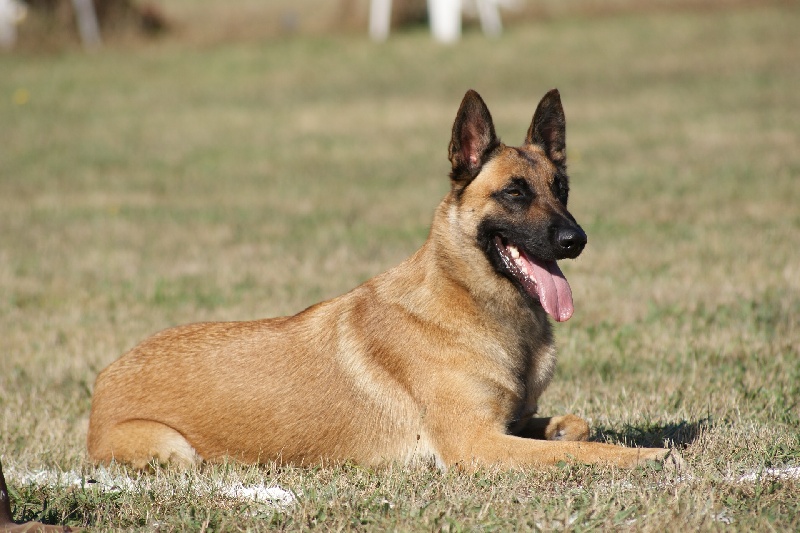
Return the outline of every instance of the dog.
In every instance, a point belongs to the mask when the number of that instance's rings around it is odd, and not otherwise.
[[[476,91],[468,90],[458,109],[449,146],[450,190],[436,210],[427,241],[408,260],[339,297],[312,306],[293,316],[244,322],[200,323],[171,328],[148,338],[101,372],[95,383],[88,436],[89,458],[102,464],[114,460],[145,469],[149,464],[173,462],[189,465],[229,458],[249,463],[277,462],[300,465],[350,461],[364,465],[432,461],[440,467],[530,467],[566,461],[633,467],[649,460],[663,461],[671,456],[669,449],[625,447],[588,441],[589,425],[576,415],[536,418],[538,399],[553,377],[556,355],[550,318],[561,323],[573,315],[572,292],[556,261],[579,256],[588,239],[567,208],[569,181],[566,169],[565,117],[559,92],[554,88],[540,100],[522,146],[508,147],[497,137],[489,109]]]

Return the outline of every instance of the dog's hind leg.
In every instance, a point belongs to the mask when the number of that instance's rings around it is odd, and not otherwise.
[[[162,464],[175,463],[188,467],[198,464],[202,459],[185,437],[173,428],[156,421],[136,419],[119,423],[99,437],[93,438],[90,434],[89,445],[90,458],[98,462],[107,463],[113,460],[130,465],[138,469],[145,469],[152,460]]]

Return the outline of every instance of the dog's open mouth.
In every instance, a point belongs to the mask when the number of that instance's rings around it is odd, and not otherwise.
[[[509,273],[517,279],[524,289],[531,297],[538,299],[545,311],[557,321],[562,322],[568,320],[572,315],[574,311],[571,289],[565,277],[555,261],[544,261],[531,258],[515,245],[504,241],[500,236],[495,236],[494,243]]]

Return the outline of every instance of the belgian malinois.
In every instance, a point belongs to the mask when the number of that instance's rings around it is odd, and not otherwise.
[[[427,242],[406,261],[344,295],[312,306],[294,316],[245,322],[201,323],[172,328],[150,337],[104,370],[96,380],[88,438],[89,455],[97,462],[116,460],[142,468],[151,461],[188,463],[230,457],[247,462],[277,461],[298,464],[348,460],[363,464],[432,460],[439,465],[513,466],[548,465],[562,460],[630,467],[649,459],[662,460],[670,454],[668,449],[636,449],[588,441],[588,423],[574,415],[536,418],[537,402],[553,376],[556,356],[549,318],[567,321],[574,311],[570,288],[556,261],[580,255],[588,237],[567,210],[569,184],[566,168],[565,118],[558,90],[551,90],[540,101],[522,147],[508,147],[497,138],[489,110],[477,92],[467,92],[456,115],[449,148],[451,190],[437,208]]]

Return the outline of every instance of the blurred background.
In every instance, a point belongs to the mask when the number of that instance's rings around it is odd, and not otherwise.
[[[412,29],[428,25],[430,12],[427,0],[334,0],[323,2],[316,0],[276,0],[268,2],[253,0],[234,0],[230,2],[205,0],[3,0],[0,13],[7,12],[6,18],[16,21],[16,46],[26,50],[52,50],[80,42],[80,6],[94,12],[103,41],[128,42],[132,39],[152,37],[181,40],[197,44],[203,44],[293,36],[303,36],[327,34],[366,34],[370,25],[370,13],[389,9],[392,31]],[[599,17],[651,12],[703,11],[762,6],[766,4],[793,5],[793,1],[736,0],[539,0],[436,0],[431,5],[462,5],[465,26],[468,31],[481,22],[481,9],[499,10],[503,25],[510,26],[576,16]]]
[[[797,351],[800,298],[800,217],[797,178],[800,161],[800,42],[798,2],[775,0],[527,0],[499,4],[503,33],[487,36],[475,9],[465,12],[461,40],[445,45],[430,37],[427,3],[417,0],[391,2],[391,33],[381,43],[370,40],[368,0],[310,1],[112,0],[15,2],[17,40],[0,55],[0,284],[0,349],[25,367],[40,357],[67,362],[91,390],[92,375],[145,335],[172,324],[207,319],[240,319],[292,313],[321,299],[335,296],[407,257],[425,240],[434,207],[448,190],[447,146],[454,114],[466,89],[476,88],[488,103],[500,134],[510,145],[522,140],[538,100],[548,89],[559,87],[565,105],[572,190],[570,209],[589,234],[589,246],[577,261],[564,262],[576,299],[576,316],[562,329],[568,344],[584,337],[587,324],[614,338],[621,326],[650,321],[660,322],[658,352],[683,353],[675,334],[729,316],[727,342],[741,341],[741,320],[765,320],[769,328],[788,328],[781,339]],[[82,41],[77,12],[88,7],[97,16],[99,41]],[[626,347],[611,342],[608,357]],[[695,343],[716,331],[706,327]]]
[[[0,340],[15,359],[70,353],[75,364],[100,368],[143,335],[171,324],[202,319],[236,319],[289,313],[344,291],[406,257],[424,241],[434,207],[448,189],[446,151],[455,110],[466,89],[478,89],[491,108],[499,133],[510,145],[521,142],[539,98],[552,87],[560,88],[567,115],[572,211],[591,237],[584,255],[563,267],[573,283],[578,311],[570,324],[610,328],[656,317],[680,321],[662,332],[671,336],[688,315],[737,315],[747,310],[795,330],[800,288],[797,173],[800,166],[800,42],[798,2],[782,0],[533,0],[499,3],[503,32],[487,36],[477,10],[465,10],[462,39],[445,46],[430,37],[427,3],[418,0],[392,1],[389,37],[377,43],[369,37],[370,5],[367,0],[312,1],[110,0],[13,0],[16,41],[0,54],[0,283],[7,296],[0,301]],[[69,350],[34,347],[38,329],[43,337],[71,342],[74,332],[107,332],[114,345]],[[81,39],[79,10],[92,10],[97,22],[96,40]],[[134,318],[120,328],[117,315]]]
[[[240,320],[289,314],[344,292],[401,261],[424,243],[435,207],[449,189],[447,151],[453,119],[464,92],[473,87],[485,98],[504,142],[521,144],[539,99],[553,86],[560,89],[566,113],[571,212],[589,235],[589,244],[578,260],[561,262],[574,294],[575,316],[555,329],[561,355],[556,378],[542,400],[543,414],[573,412],[591,420],[595,439],[651,445],[678,444],[704,486],[692,485],[658,503],[633,501],[641,495],[656,495],[644,477],[626,497],[586,497],[600,507],[590,522],[607,530],[621,509],[635,509],[645,530],[685,522],[700,527],[706,509],[725,510],[742,529],[797,529],[798,484],[772,485],[755,507],[750,493],[716,474],[800,462],[800,2],[793,0],[519,0],[498,5],[503,31],[485,31],[490,18],[468,3],[460,39],[445,45],[431,37],[425,1],[392,1],[389,33],[371,39],[369,0],[95,0],[0,0],[7,23],[0,58],[0,452],[6,472],[52,468],[92,472],[85,453],[86,425],[96,373],[142,339],[171,325],[206,320]],[[158,516],[165,527],[194,528],[185,501],[155,509],[145,493],[119,504],[87,494],[75,503],[32,483],[25,491],[29,518],[48,501],[53,522],[72,515],[72,524],[142,526],[142,516]],[[484,492],[457,509],[465,525],[479,526],[496,515],[503,529],[549,506],[559,518],[573,514],[560,481],[532,508],[497,503],[484,515]],[[423,512],[392,496],[396,509],[373,514],[388,529],[427,529],[425,513],[452,511],[435,504]],[[319,519],[311,504],[287,512],[301,525]],[[321,491],[320,508],[337,498]]]

